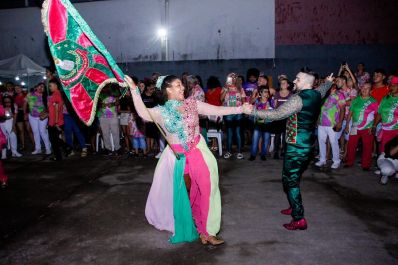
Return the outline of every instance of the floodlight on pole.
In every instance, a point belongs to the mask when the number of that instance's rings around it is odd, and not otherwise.
[[[17,75],[15,78],[16,81],[19,81],[20,79],[19,75],[18,77]]]
[[[163,40],[167,38],[167,30],[164,28],[160,28],[157,33],[158,37],[162,39]]]
[[[22,86],[25,86],[26,84],[23,80],[21,83]]]

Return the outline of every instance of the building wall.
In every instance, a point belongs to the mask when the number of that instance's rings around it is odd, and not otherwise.
[[[274,45],[275,33],[274,0],[250,0],[251,4],[241,8],[242,0],[169,0],[166,9],[165,0],[113,0],[75,4],[75,7],[118,62],[135,61],[161,61],[161,54],[166,51],[166,46],[156,34],[161,27],[168,27],[168,57],[173,60],[235,59],[246,58],[273,58],[275,54]],[[22,52],[32,57],[40,63],[48,62],[48,56],[45,49],[45,37],[41,23],[40,8],[21,8],[17,9],[0,10],[0,33],[3,40],[0,44],[0,58],[7,58]]]
[[[398,7],[398,1],[390,0],[337,0],[333,1],[325,0],[276,0],[276,45],[305,45],[310,44],[314,45],[331,44],[336,44],[340,45],[345,44],[353,45],[380,44],[398,44],[398,24],[396,20],[396,11]]]
[[[222,81],[228,72],[234,71],[245,75],[246,70],[251,67],[256,67],[267,74],[275,76],[281,73],[288,74],[291,79],[301,67],[308,66],[323,75],[337,71],[341,61],[347,61],[351,66],[355,66],[358,62],[364,62],[370,71],[378,67],[383,67],[390,71],[398,67],[398,25],[395,14],[398,9],[398,1],[390,0],[353,0],[349,1],[337,0],[333,1],[321,0],[275,0],[275,59],[200,60],[167,62],[147,61],[151,59],[159,59],[157,51],[148,44],[146,55],[138,58],[127,52],[136,48],[131,46],[144,34],[149,34],[153,35],[154,29],[132,34],[127,26],[122,23],[112,30],[105,30],[108,24],[128,19],[128,14],[134,14],[134,8],[130,5],[126,5],[123,11],[109,12],[115,5],[110,2],[119,1],[132,2],[128,0],[113,0],[103,2],[79,4],[78,8],[81,13],[107,47],[126,73],[134,74],[140,77],[148,76],[153,72],[158,71],[165,74],[180,74],[184,71],[201,75],[204,79],[211,75],[218,75]],[[40,14],[39,9],[33,9],[30,14],[26,15],[29,9],[0,10],[0,59],[9,57],[19,52],[23,52],[41,64],[48,65],[50,60],[47,53],[43,52],[43,47],[46,43],[40,22]],[[162,10],[156,7],[164,1],[158,0],[149,4],[143,0],[143,4],[152,9],[152,15],[139,14],[139,19],[143,22],[150,18],[160,25],[162,21]],[[22,30],[15,19],[21,16],[27,18],[23,25],[30,25]],[[236,7],[243,9],[247,6],[262,0],[249,0]],[[252,25],[253,31],[242,37],[250,38],[256,31],[256,25]],[[98,12],[89,12],[94,5],[100,5]],[[202,38],[211,33],[200,33]],[[205,13],[200,17],[206,19]],[[11,16],[10,11],[16,12]],[[149,28],[148,24],[143,23]]]

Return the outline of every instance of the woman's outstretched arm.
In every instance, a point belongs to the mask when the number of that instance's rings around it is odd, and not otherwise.
[[[128,84],[130,88],[132,97],[133,99],[134,106],[138,114],[143,120],[147,121],[154,122],[153,118],[156,116],[156,112],[151,108],[147,108],[142,100],[139,88],[137,86],[133,80],[128,76],[126,74],[125,79],[125,80]]]
[[[232,107],[216,106],[208,104],[203,102],[197,101],[198,113],[202,115],[211,115],[222,116],[236,114],[240,114],[245,113],[247,114],[251,112],[252,108],[252,105],[248,106],[248,104],[244,104],[243,106],[237,107]]]

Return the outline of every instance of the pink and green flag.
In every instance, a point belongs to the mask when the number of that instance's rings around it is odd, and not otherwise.
[[[105,47],[92,31],[88,25],[73,6],[69,0],[45,0],[43,4],[42,13],[42,20],[52,56],[61,82],[65,92],[80,119],[89,126],[93,121],[95,117],[97,101],[102,88],[109,83],[117,83],[124,88],[128,85],[124,82],[124,75],[110,54]]]

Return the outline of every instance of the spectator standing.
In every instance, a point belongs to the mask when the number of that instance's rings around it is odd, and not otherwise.
[[[256,157],[259,144],[260,138],[262,139],[261,150],[261,160],[266,160],[266,158],[270,137],[270,123],[266,124],[264,119],[258,117],[254,117],[254,128],[251,149],[250,153],[251,153],[249,160],[254,161]],[[260,86],[258,89],[260,96],[254,103],[254,108],[257,110],[268,110],[272,109],[270,102],[270,95],[269,88],[265,86]]]
[[[259,75],[260,74],[258,69],[256,68],[251,68],[247,70],[246,77],[247,82],[244,82],[243,84],[243,88],[247,97],[247,99],[250,99],[254,91],[256,91],[258,87],[257,84],[258,79]]]
[[[285,147],[285,143],[286,123],[287,119],[283,119],[281,120],[274,121],[270,124],[272,124],[273,132],[275,133],[274,140],[274,159],[279,159],[279,155],[281,144],[282,146],[282,154],[284,154]],[[278,108],[284,104],[288,100],[292,94],[290,90],[290,84],[287,78],[282,77],[279,82],[280,84],[280,89],[275,92],[274,99],[274,108]]]
[[[217,77],[213,76],[210,76],[207,81],[207,91],[205,94],[205,101],[209,104],[216,106],[220,106],[222,105],[221,98],[221,93],[222,91],[221,84]]]
[[[373,128],[375,129],[376,125],[381,121],[382,128],[380,134],[377,136],[380,140],[380,153],[384,152],[385,144],[398,135],[398,77],[393,76],[391,79],[390,94],[383,98],[381,102],[378,110],[378,114],[375,119]]]
[[[357,66],[357,71],[355,72],[355,76],[357,80],[359,89],[360,88],[362,88],[362,86],[367,82],[371,82],[370,75],[365,69],[365,64],[361,62]]]
[[[346,132],[345,131],[345,127],[350,124],[350,120],[347,119],[348,114],[349,114],[351,102],[353,99],[357,97],[357,93],[356,89],[350,88],[348,85],[348,80],[354,80],[351,78],[354,78],[352,74],[347,65],[342,65],[343,72],[347,74],[345,75],[340,75],[336,80],[336,84],[340,91],[344,96],[345,104],[345,115],[342,127],[343,132]],[[343,138],[341,133],[339,138],[340,146],[340,151],[343,155],[341,156],[345,157],[346,155],[347,149],[346,151],[347,144],[349,137],[349,133],[344,133],[344,134]]]
[[[8,176],[5,174],[3,164],[1,160],[0,161],[0,186],[1,188],[5,188],[7,186],[8,182]],[[0,131],[0,148],[4,148],[7,143],[6,137],[5,136],[2,131],[1,129]],[[5,114],[5,113],[4,109],[2,105],[0,105],[0,118],[4,118]]]
[[[205,95],[202,88],[199,84],[199,83],[198,79],[194,76],[192,75],[190,75],[186,77],[187,83],[187,91],[188,95],[187,96],[199,101],[204,102],[205,102]]]
[[[340,92],[338,86],[333,86],[329,95],[326,100],[322,106],[318,122],[318,139],[320,155],[320,159],[315,165],[319,167],[326,165],[326,142],[328,137],[332,148],[333,159],[333,163],[331,167],[332,169],[336,169],[340,167],[340,163],[339,144],[338,139],[340,138],[342,130],[342,124],[344,119],[345,109],[345,101],[343,93]]]
[[[389,89],[387,84],[385,84],[386,74],[385,70],[380,68],[374,71],[373,80],[374,84],[373,84],[371,92],[371,96],[376,99],[379,104],[385,96],[389,93]]]
[[[32,143],[34,144],[34,140],[32,132],[28,121],[25,121],[24,108],[24,104],[26,95],[23,91],[22,87],[16,84],[15,88],[14,101],[17,107],[16,126],[18,136],[19,140],[18,141],[20,144],[21,150],[25,150],[25,131],[26,131]]]
[[[99,98],[99,113],[98,111],[99,122],[106,151],[108,155],[118,154],[120,147],[120,140],[119,121],[117,113],[117,108],[119,104],[118,96],[114,95],[117,93],[113,89],[112,85],[109,84],[103,88]],[[112,146],[111,137],[112,137],[114,149],[112,153]]]
[[[346,162],[345,167],[350,167],[354,165],[356,151],[359,140],[362,140],[362,160],[361,164],[363,169],[367,171],[371,166],[372,152],[374,137],[372,133],[372,128],[376,112],[377,114],[378,105],[376,100],[372,97],[370,95],[371,84],[369,82],[363,84],[359,97],[353,99],[348,116],[347,115],[346,121],[347,125],[345,129],[346,133],[349,134]],[[348,123],[352,119],[352,126]]]
[[[87,157],[87,152],[86,141],[78,124],[78,118],[74,110],[66,96],[62,90],[61,93],[64,104],[63,110],[64,126],[64,135],[67,146],[66,149],[66,154],[69,155],[73,154],[73,150],[74,146],[73,141],[73,135],[75,135],[81,149],[81,157]],[[95,119],[93,123],[94,124],[97,122]]]
[[[129,123],[130,116],[132,115],[132,103],[131,94],[130,90],[128,90],[125,96],[119,99],[120,105],[119,104],[120,120],[120,125],[124,138],[126,151],[130,154],[131,140],[128,133]]]
[[[222,104],[221,99],[221,95],[222,91],[221,84],[217,77],[213,76],[210,76],[207,81],[207,91],[205,94],[205,101],[209,104],[216,106],[221,106]],[[209,117],[209,123],[208,127],[211,129],[215,129],[219,130],[220,125],[218,121],[222,119],[222,117],[218,117],[214,116],[215,117]],[[223,148],[217,146],[217,139],[212,137],[211,142],[211,148],[209,148],[213,151],[217,151],[219,147],[220,148]]]
[[[23,156],[17,151],[17,137],[15,131],[16,133],[16,121],[18,110],[17,111],[17,106],[15,105],[11,96],[6,95],[2,99],[2,104],[5,112],[4,121],[0,123],[0,126],[3,133],[6,137],[10,144],[12,155],[12,157],[19,157]],[[6,147],[2,149],[2,159],[6,159]]]
[[[129,115],[128,126],[129,130],[128,130],[131,140],[132,146],[134,149],[134,154],[138,156],[139,154],[139,149],[141,149],[145,158],[147,155],[147,149],[144,131],[144,124],[141,118],[135,113],[131,113],[131,115]]]
[[[44,143],[47,155],[51,154],[51,146],[48,132],[47,128],[48,122],[48,114],[46,104],[47,106],[47,99],[43,92],[44,92],[44,85],[39,83],[34,89],[34,91],[30,92],[25,98],[24,109],[25,119],[29,119],[29,123],[33,133],[35,146],[35,150],[31,154],[41,154],[41,139]]]
[[[240,128],[241,124],[242,114],[233,114],[224,116],[224,120],[226,124],[227,130],[227,151],[224,155],[224,158],[229,159],[232,155],[232,146],[233,136],[235,133],[237,145],[237,159],[243,159],[243,156],[241,152],[241,143]],[[239,90],[236,85],[237,73],[230,73],[227,77],[226,84],[221,95],[221,99],[224,106],[233,107],[238,107],[242,106],[245,100],[246,96],[244,90],[242,89]]]
[[[64,148],[66,151],[66,145],[62,138],[62,131],[64,123],[63,112],[64,104],[59,87],[60,86],[56,78],[49,81],[49,89],[51,94],[48,98],[48,127],[49,137],[52,147],[54,156],[52,159],[55,161],[61,161],[62,157],[61,148]]]
[[[159,136],[158,129],[154,123],[152,122],[146,122],[145,125],[145,137],[146,137],[148,153],[152,153],[155,152],[155,144],[157,140],[158,142]],[[141,93],[141,97],[144,103],[147,108],[152,108],[158,105],[158,100],[155,94],[155,83],[151,82],[148,82],[146,88],[142,94]]]

